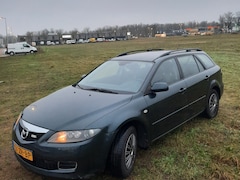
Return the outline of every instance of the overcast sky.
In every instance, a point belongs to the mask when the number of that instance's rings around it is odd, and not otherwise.
[[[53,30],[62,29],[67,32],[76,28],[81,32],[85,28],[89,28],[92,30],[106,26],[119,26],[131,24],[137,24],[141,23],[146,24],[152,24],[157,23],[161,24],[170,23],[186,23],[192,21],[200,22],[202,21],[206,21],[210,22],[219,20],[219,16],[229,12],[235,13],[240,11],[240,0],[0,0],[0,17],[4,17],[7,21],[8,31],[15,35],[21,35],[26,34],[27,31],[40,31],[44,29],[55,29]],[[0,20],[0,34],[5,35],[5,25],[4,20]]]

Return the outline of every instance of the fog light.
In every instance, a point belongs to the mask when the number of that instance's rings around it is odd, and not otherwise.
[[[61,170],[75,170],[77,167],[77,162],[69,161],[59,161],[58,164],[58,169]]]

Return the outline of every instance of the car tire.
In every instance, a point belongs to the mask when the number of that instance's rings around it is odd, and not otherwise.
[[[111,154],[110,164],[110,168],[113,175],[119,177],[125,178],[128,177],[131,173],[133,169],[137,151],[137,136],[136,129],[132,126],[118,134],[118,135],[113,146]]]
[[[218,113],[219,107],[219,96],[218,92],[214,89],[212,89],[208,97],[205,113],[208,118],[211,119],[215,117]]]
[[[12,51],[9,53],[11,57],[12,56],[16,54]]]

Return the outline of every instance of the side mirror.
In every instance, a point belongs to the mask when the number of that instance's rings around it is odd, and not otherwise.
[[[155,92],[167,91],[169,88],[167,83],[165,82],[157,82],[153,84],[151,88],[152,91]]]

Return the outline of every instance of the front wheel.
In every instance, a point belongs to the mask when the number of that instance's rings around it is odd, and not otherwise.
[[[212,89],[208,98],[208,99],[205,112],[206,114],[209,119],[213,118],[218,114],[219,106],[219,95],[217,91],[213,89]]]
[[[114,144],[112,149],[110,162],[111,166],[111,172],[116,176],[124,178],[128,177],[132,171],[136,157],[137,149],[137,136],[136,129],[132,126],[121,132],[117,137]]]

